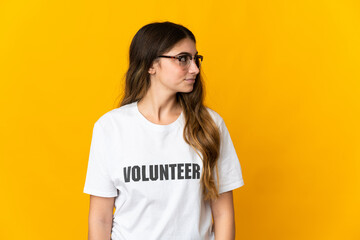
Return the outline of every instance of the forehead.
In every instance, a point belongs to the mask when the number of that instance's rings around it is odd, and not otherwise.
[[[172,54],[174,55],[182,53],[187,53],[191,55],[195,55],[197,53],[196,46],[193,40],[189,39],[190,38],[185,38],[177,43],[168,53],[168,54]]]

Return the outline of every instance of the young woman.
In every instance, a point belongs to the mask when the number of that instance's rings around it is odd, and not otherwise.
[[[244,185],[240,164],[227,128],[223,119],[218,113],[204,105],[204,88],[200,74],[200,69],[203,56],[198,54],[195,37],[192,32],[183,26],[170,22],[155,22],[144,26],[136,33],[130,45],[129,68],[126,74],[125,94],[119,106],[101,116],[94,125],[84,192],[90,195],[89,228],[89,240],[103,240],[107,239],[118,240],[219,240],[224,239],[231,240],[235,239],[235,226],[232,190]]]

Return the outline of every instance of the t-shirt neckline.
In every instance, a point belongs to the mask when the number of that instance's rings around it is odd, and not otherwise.
[[[179,126],[183,115],[183,111],[182,110],[179,116],[176,120],[169,124],[163,125],[157,124],[150,121],[139,111],[138,106],[138,101],[136,101],[132,104],[134,104],[134,108],[137,115],[137,118],[144,124],[148,127],[157,130],[166,130],[173,129],[178,126]]]

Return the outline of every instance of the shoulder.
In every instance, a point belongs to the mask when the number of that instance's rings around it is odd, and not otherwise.
[[[106,112],[99,117],[96,121],[94,125],[97,126],[101,126],[101,128],[108,129],[112,129],[115,127],[119,127],[119,126],[122,122],[131,121],[130,118],[134,115],[134,111],[135,103],[131,103],[124,105]]]
[[[219,113],[212,109],[206,106],[205,108],[207,109],[210,115],[218,127],[219,126],[220,126],[224,120],[223,119]]]

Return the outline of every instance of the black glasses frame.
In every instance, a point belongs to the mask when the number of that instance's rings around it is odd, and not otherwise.
[[[157,58],[160,57],[167,58],[171,58],[179,60],[180,63],[180,58],[181,58],[185,55],[185,56],[189,56],[190,58],[190,64],[185,66],[189,67],[191,64],[191,62],[194,58],[195,60],[195,62],[199,69],[201,65],[197,63],[196,59],[201,59],[201,63],[203,60],[203,56],[201,55],[195,55],[194,57],[188,54],[180,54],[182,55],[176,56],[169,56],[163,55],[157,56]]]

